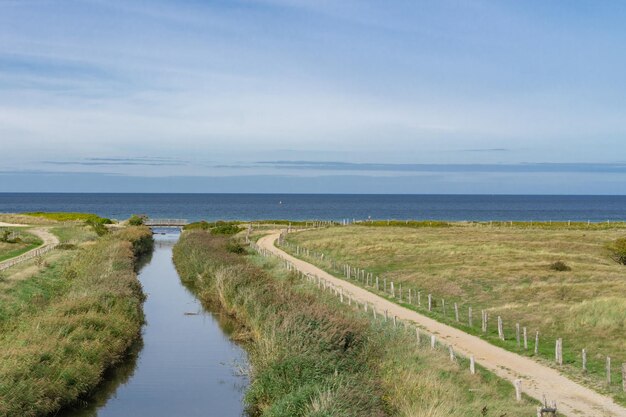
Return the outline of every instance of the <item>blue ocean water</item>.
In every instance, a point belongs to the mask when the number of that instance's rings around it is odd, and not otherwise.
[[[76,194],[54,193],[0,193],[0,212],[55,211],[89,212],[116,219],[126,219],[132,214],[146,214],[154,218],[182,218],[192,220],[229,220],[234,219],[257,220],[264,219],[323,220],[360,219],[403,219],[457,220],[546,221],[626,221],[626,196],[555,196],[495,195],[373,195],[267,194]]]

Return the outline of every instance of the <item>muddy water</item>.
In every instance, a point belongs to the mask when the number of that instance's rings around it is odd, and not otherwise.
[[[172,262],[172,248],[178,235],[155,235],[155,250],[151,258],[140,271],[139,278],[148,297],[144,305],[146,320],[141,341],[135,347],[128,360],[108,375],[107,380],[92,397],[80,407],[64,412],[63,417],[179,416],[192,417],[196,416],[237,417],[244,415],[243,394],[247,381],[240,370],[246,367],[246,356],[243,350],[229,339],[230,323],[219,315],[207,312],[191,293],[182,285]]]

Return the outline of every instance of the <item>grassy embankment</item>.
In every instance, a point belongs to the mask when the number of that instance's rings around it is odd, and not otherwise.
[[[192,288],[203,302],[214,305],[234,316],[241,326],[238,337],[248,341],[252,371],[252,383],[245,397],[253,415],[294,417],[299,416],[475,416],[534,416],[534,407],[530,401],[515,402],[512,386],[481,369],[477,375],[471,375],[464,360],[450,362],[447,351],[429,349],[427,340],[422,337],[423,345],[417,346],[414,329],[401,330],[361,312],[357,312],[280,267],[277,261],[252,255],[239,254],[241,248],[226,237],[213,235],[206,231],[195,230],[185,232],[174,249],[174,260],[182,280]]]
[[[151,250],[152,236],[148,228],[128,228],[97,239],[92,227],[78,223],[74,226],[62,225],[55,229],[66,244],[65,249],[51,252],[43,258],[27,262],[4,272],[0,279],[0,416],[33,416],[51,413],[87,394],[99,384],[106,369],[120,361],[129,347],[139,335],[143,319],[142,309],[143,295],[134,270],[136,257]]]
[[[0,261],[2,261],[18,256],[39,246],[43,243],[41,239],[23,228],[15,228],[11,227],[7,228],[0,228]],[[15,239],[10,239],[9,236],[13,233],[17,233],[20,235]]]
[[[384,279],[395,282],[396,292],[402,284],[404,295],[403,304],[516,352],[533,357],[535,330],[540,332],[539,359],[551,365],[554,361],[554,345],[557,338],[563,338],[563,371],[602,392],[609,393],[622,403],[626,403],[626,397],[621,389],[621,363],[626,361],[626,354],[623,349],[626,343],[626,268],[612,260],[606,249],[606,244],[625,236],[624,224],[550,223],[502,223],[494,224],[442,223],[428,226],[428,222],[415,222],[407,227],[386,227],[387,221],[366,225],[323,229],[288,235],[287,242],[325,255],[322,261],[317,255],[306,259],[338,276],[342,276],[342,264],[349,264],[379,276],[381,288]],[[530,349],[518,348],[515,333],[515,323],[528,327]],[[606,385],[605,360],[611,355],[613,365],[612,386]],[[489,311],[489,329],[486,335],[480,331],[481,309]],[[499,314],[503,318],[506,341],[498,339],[496,319]],[[588,353],[588,372],[581,371],[581,351],[584,347]],[[432,314],[426,311],[426,296],[433,293],[434,305]],[[556,271],[553,263],[562,261],[570,270]],[[460,322],[455,321],[453,303],[459,303]],[[468,306],[473,307],[473,327],[468,326]],[[416,290],[421,291],[422,307],[417,307]],[[411,306],[407,299],[409,287],[413,294]],[[442,298],[447,306],[445,316],[442,310]]]

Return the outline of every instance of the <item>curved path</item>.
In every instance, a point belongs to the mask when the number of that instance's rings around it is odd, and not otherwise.
[[[57,236],[51,233],[48,228],[37,227],[28,231],[38,236],[43,241],[42,245],[28,251],[18,256],[0,262],[0,272],[17,264],[48,252],[49,251],[59,244],[59,240]],[[11,225],[16,227],[21,226],[27,226],[25,225]]]
[[[315,266],[290,255],[275,246],[275,242],[281,233],[274,233],[263,237],[257,242],[260,247],[290,262],[301,272],[317,276],[352,294],[359,302],[367,302],[379,311],[388,311],[390,315],[409,322],[413,322],[430,333],[437,335],[438,339],[453,347],[456,351],[467,357],[473,355],[479,364],[499,376],[512,382],[517,379],[521,379],[523,392],[541,402],[545,396],[549,401],[556,400],[559,412],[569,416],[610,417],[616,416],[626,417],[626,408],[617,404],[611,399],[579,384],[562,375],[556,370],[530,359],[490,344],[484,340],[400,306],[351,283],[335,277]]]

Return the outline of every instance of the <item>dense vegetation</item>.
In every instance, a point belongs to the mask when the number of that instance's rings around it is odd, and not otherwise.
[[[532,405],[525,401],[518,403],[513,401],[512,386],[483,371],[471,376],[462,360],[450,363],[446,353],[415,344],[415,332],[404,332],[353,310],[279,267],[276,261],[233,253],[231,240],[226,237],[212,235],[205,230],[186,231],[174,249],[174,260],[182,280],[190,286],[205,303],[213,304],[235,317],[241,325],[239,339],[248,339],[253,380],[245,398],[253,415],[294,417],[301,416],[383,416],[387,415],[436,417],[441,416],[525,416],[533,414]]]
[[[493,343],[524,355],[534,356],[534,333],[540,331],[538,359],[553,365],[555,339],[564,338],[564,366],[559,368],[601,392],[612,394],[620,403],[626,403],[626,396],[621,387],[620,363],[626,362],[623,347],[626,343],[626,284],[623,267],[617,264],[622,228],[621,224],[606,225],[569,224],[562,222],[558,224],[522,224],[490,226],[461,223],[444,228],[436,227],[417,230],[397,227],[340,227],[308,231],[289,235],[286,243],[306,248],[315,254],[324,253],[324,259],[313,255],[307,260],[342,277],[342,265],[347,264],[364,269],[380,277],[381,287],[384,280],[404,289],[404,305],[471,333],[481,336]],[[528,328],[530,345],[528,350],[518,346],[515,336],[515,323]],[[612,386],[606,384],[605,363],[608,355],[614,363]],[[487,311],[491,317],[486,334],[480,331],[481,310]],[[499,340],[495,318],[502,316],[506,341]],[[425,312],[425,296],[433,294],[433,313]],[[587,373],[582,371],[582,348],[588,351]],[[467,326],[469,306],[474,310],[473,327]],[[460,323],[454,319],[453,303],[459,305]],[[422,293],[422,306],[418,308],[415,295],[418,290]],[[412,305],[407,303],[407,289],[413,289]],[[613,252],[613,260],[606,249],[607,245]],[[442,298],[448,307],[444,312]]]
[[[150,249],[151,234],[148,228],[131,228],[108,235],[92,244],[50,255],[52,261],[37,262],[39,271],[28,277],[12,280],[2,290],[0,308],[0,416],[35,416],[50,413],[88,393],[98,385],[106,369],[121,360],[129,347],[139,335],[143,319],[142,309],[143,295],[135,273],[135,256]]]

